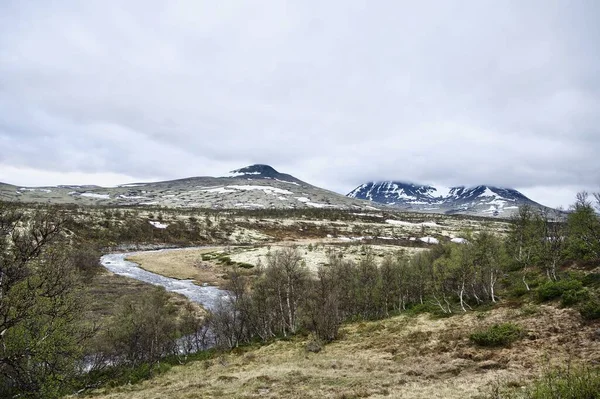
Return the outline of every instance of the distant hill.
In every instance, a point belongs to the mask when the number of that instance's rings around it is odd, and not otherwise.
[[[324,208],[353,209],[369,209],[375,205],[362,200],[352,199],[340,194],[310,185],[288,174],[281,173],[268,165],[256,164],[232,171],[225,177],[193,177],[161,182],[124,184],[116,187],[102,187],[85,185],[36,187],[24,187],[0,183],[0,200],[24,202],[59,203],[72,203],[84,205],[152,205],[172,207],[233,208]]]
[[[484,185],[469,187],[462,186],[446,188],[395,181],[384,181],[382,182],[370,182],[361,185],[346,195],[350,198],[367,200],[376,203],[395,207],[403,210],[450,214],[463,214],[498,217],[508,217],[517,212],[520,206],[528,205],[534,209],[548,212],[554,217],[560,213],[556,210],[542,205],[528,198],[517,190]]]

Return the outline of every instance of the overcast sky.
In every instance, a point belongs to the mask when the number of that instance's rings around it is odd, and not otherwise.
[[[600,1],[492,0],[488,1],[199,1],[41,1],[0,0],[0,181],[21,185],[88,184],[104,185],[219,174],[254,163],[265,163],[315,185],[343,193],[366,181],[387,179],[447,185],[489,184],[517,188],[536,201],[552,206],[572,204],[577,190],[600,191]]]

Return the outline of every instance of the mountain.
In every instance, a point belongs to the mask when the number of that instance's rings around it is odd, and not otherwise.
[[[461,186],[449,188],[436,187],[429,185],[422,185],[396,181],[386,181],[384,182],[371,182],[360,185],[348,194],[349,198],[369,200],[375,203],[393,206],[404,210],[426,212],[452,214],[456,213],[485,216],[508,217],[517,212],[520,206],[528,205],[535,209],[549,211],[552,215],[559,212],[544,206],[528,198],[516,190],[512,189],[481,185],[470,187]]]
[[[340,194],[313,186],[288,174],[281,173],[268,165],[257,164],[232,171],[225,177],[193,177],[175,180],[149,183],[132,183],[114,187],[80,186],[24,187],[0,183],[0,200],[21,202],[70,203],[85,205],[151,205],[171,207],[226,208],[325,208],[352,209],[369,209],[374,205],[368,202],[349,198]]]

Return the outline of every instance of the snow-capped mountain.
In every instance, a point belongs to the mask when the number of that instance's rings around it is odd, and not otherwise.
[[[447,188],[392,181],[374,182],[362,184],[348,194],[349,198],[363,199],[407,210],[451,214],[455,213],[487,216],[508,217],[518,211],[519,207],[526,204],[536,209],[554,211],[531,200],[516,190],[483,185],[472,187],[466,187],[462,186]]]
[[[327,208],[350,209],[368,209],[373,206],[369,202],[348,198],[343,195],[313,186],[287,174],[280,173],[270,166],[258,164],[233,171],[222,177],[195,177],[161,182],[124,184],[116,187],[78,186],[26,187],[9,185],[0,183],[0,200],[22,202],[65,203],[72,203],[84,205],[106,205],[151,206],[209,208]]]

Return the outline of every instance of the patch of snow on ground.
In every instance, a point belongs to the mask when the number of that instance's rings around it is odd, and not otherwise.
[[[258,172],[237,172],[234,171],[230,172],[226,175],[221,177],[227,177],[232,178],[244,176],[249,175],[259,175],[262,173]]]
[[[146,199],[149,197],[137,196],[133,196],[119,195],[119,198],[126,199]]]
[[[170,225],[162,223],[158,221],[149,221],[150,224],[156,228],[161,229],[165,229]]]
[[[375,214],[361,213],[351,213],[352,215],[359,216],[377,217],[380,218],[385,217],[382,215]]]
[[[292,184],[298,186],[299,186],[299,184],[295,182],[293,182],[277,179],[275,177],[274,181],[275,180],[279,182],[290,184]]]
[[[117,187],[127,188],[132,187],[138,187],[143,186],[146,184],[137,183],[135,184],[130,184],[118,185]]]
[[[263,208],[266,206],[262,204],[252,203],[237,203],[233,206],[237,207],[250,208],[256,208],[258,207]]]
[[[80,196],[84,197],[100,199],[110,199],[110,195],[109,194],[105,194],[87,193],[81,193]]]
[[[53,191],[48,189],[32,188],[25,188],[23,187],[18,190],[24,191],[28,191],[33,192],[37,191],[39,192],[50,193]]]
[[[226,188],[246,191],[259,190],[272,195],[280,194],[289,195],[294,194],[290,191],[270,186],[248,185],[231,185]]]
[[[308,206],[310,206],[316,208],[322,208],[334,206],[334,205],[327,204],[321,203],[312,202],[309,198],[305,197],[296,197],[297,200],[303,203]]]
[[[330,206],[334,206],[332,205],[320,203],[311,202],[309,201],[310,202],[305,202],[306,205],[316,208],[324,208]]]
[[[200,190],[206,192],[223,194],[226,193],[231,193],[237,191],[235,190],[231,190],[224,187],[217,187],[215,188]]]
[[[428,244],[439,244],[439,240],[433,237],[427,236],[428,237],[423,237],[419,238],[419,240]]]
[[[467,244],[468,242],[465,238],[455,237],[450,240],[451,242],[461,244]]]
[[[428,227],[442,227],[442,226],[434,222],[422,222],[424,223],[420,223],[420,225]]]
[[[386,223],[394,225],[411,226],[416,226],[416,224],[410,222],[395,220],[389,219],[385,221]]]

